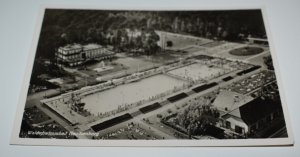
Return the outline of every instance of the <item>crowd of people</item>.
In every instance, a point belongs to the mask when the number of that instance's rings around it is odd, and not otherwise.
[[[91,118],[91,122],[97,120],[95,119],[100,119],[111,116],[130,109],[144,104],[150,102],[154,100],[158,100],[166,96],[177,92],[190,87],[194,84],[197,84],[207,82],[202,79],[198,79],[200,80],[195,80],[185,83],[181,86],[177,86],[170,90],[165,91],[156,95],[151,96],[147,99],[140,100],[136,102],[128,104],[126,103],[120,105],[114,110],[101,113],[99,113],[96,115],[91,115],[95,118]],[[130,80],[136,79],[141,79],[149,77],[158,73],[164,73],[173,69],[191,64],[190,62],[184,61],[185,62],[180,61],[182,62],[177,62],[167,65],[166,66],[148,70],[143,72],[141,72],[138,74],[134,74],[117,79],[123,83],[119,83],[115,81],[108,81],[108,82],[97,85],[94,87],[90,87],[96,89],[92,90],[91,89],[91,93],[86,93],[90,94],[111,88],[118,85],[118,84],[122,84],[126,82],[130,83]],[[227,65],[234,70],[233,68],[239,68],[247,66],[249,64],[239,62],[235,62],[224,59],[218,58],[210,58],[212,59],[208,59],[200,60],[202,64],[212,65],[217,67],[224,68],[221,66],[227,66]]]
[[[230,86],[226,87],[229,91],[230,90],[243,94],[246,94],[254,90],[263,86],[268,83],[272,82],[272,81],[276,80],[274,72],[268,71],[263,71],[256,74],[251,75],[251,76],[241,80],[237,82],[232,83]]]
[[[121,128],[114,131],[109,132],[102,136],[97,137],[100,139],[126,139],[133,140],[141,139],[154,140],[163,138],[151,133],[151,129],[149,130],[147,130],[138,123],[130,122],[132,123],[127,123],[126,127]]]
[[[112,79],[111,81],[104,82],[104,83],[82,89],[82,91],[76,91],[78,95],[79,94],[83,96],[91,94],[112,88],[125,83],[130,83],[134,81],[146,78],[160,73],[164,73],[167,71],[190,64],[189,62],[182,62],[179,61],[166,65],[162,67],[157,67],[140,72],[136,73],[116,79]],[[168,95],[179,91],[187,88],[190,85],[187,83],[180,86],[175,86],[173,89],[165,91],[156,95],[150,96],[146,99],[140,100],[136,102],[128,104],[126,103],[120,105],[114,110],[101,113],[99,112],[97,115],[91,114],[94,118],[91,118],[90,122],[96,121],[96,120],[100,118],[100,119],[111,116],[130,109],[141,105],[154,100],[160,99]]]

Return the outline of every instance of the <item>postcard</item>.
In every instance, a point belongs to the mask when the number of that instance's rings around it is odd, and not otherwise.
[[[173,9],[169,10],[114,8],[50,8],[44,7],[38,22],[18,107],[12,136],[11,144],[30,145],[93,146],[252,146],[293,145],[293,140],[287,106],[285,102],[273,45],[263,8],[205,9]]]

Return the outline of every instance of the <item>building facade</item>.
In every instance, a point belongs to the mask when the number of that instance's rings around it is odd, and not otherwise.
[[[94,44],[81,45],[79,44],[71,44],[73,45],[68,45],[61,47],[58,48],[56,53],[56,57],[59,64],[61,64],[72,67],[81,65],[82,64],[90,60],[101,60],[110,59],[114,57],[115,55],[115,53],[101,46],[102,45]]]
[[[284,115],[282,110],[280,101],[274,101],[268,98],[264,98],[258,97],[259,98],[254,98],[230,91],[221,91],[214,101],[213,104],[214,107],[217,108],[220,113],[220,117],[221,127],[230,130],[241,137],[255,137],[259,132],[263,132],[264,129],[266,129],[274,122],[280,121],[279,119]]]
[[[279,117],[282,117],[282,109],[280,103],[272,101],[268,99],[257,98],[253,100],[221,116],[221,117],[223,121],[223,127],[224,127],[233,131],[238,134],[242,135],[243,136],[250,136],[255,137],[258,132],[262,132],[262,129],[266,128],[275,120]]]

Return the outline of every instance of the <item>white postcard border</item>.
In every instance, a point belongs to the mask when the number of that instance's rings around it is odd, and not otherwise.
[[[247,6],[219,7],[207,6],[209,7],[199,7],[195,6],[191,7],[168,7],[168,8],[159,6],[155,7],[138,7],[110,6],[106,6],[103,4],[100,6],[76,5],[58,5],[47,5],[41,6],[35,28],[35,31],[32,44],[27,61],[27,65],[21,89],[12,131],[10,144],[17,145],[40,145],[63,146],[133,146],[137,147],[146,146],[156,146],[160,147],[171,146],[178,146],[182,147],[197,146],[238,146],[286,146],[295,144],[291,127],[290,120],[285,94],[283,90],[282,81],[279,70],[278,62],[273,43],[272,35],[270,29],[266,13],[266,8],[263,6]],[[247,139],[237,139],[215,140],[97,140],[75,139],[42,139],[24,138],[20,138],[19,135],[28,89],[30,79],[37,47],[45,11],[45,9],[84,9],[107,10],[147,10],[151,11],[166,10],[216,10],[232,10],[255,9],[261,9],[270,47],[270,52],[272,57],[281,99],[285,122],[288,134],[287,138]]]

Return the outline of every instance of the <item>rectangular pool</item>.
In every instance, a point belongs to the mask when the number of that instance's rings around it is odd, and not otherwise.
[[[100,92],[82,98],[82,100],[85,104],[85,108],[92,113],[96,115],[99,113],[103,113],[117,109],[121,105],[134,103],[144,99],[148,99],[151,97],[167,91],[174,89],[174,87],[182,86],[186,82],[178,79],[161,74],[146,78],[139,81],[117,86],[117,87]]]
[[[219,73],[223,73],[225,72],[224,69],[223,69],[216,67],[210,67],[207,65],[195,63],[181,68],[180,68],[170,71],[167,73],[186,79],[190,78],[193,80],[201,79],[208,80],[217,76],[221,74]]]

